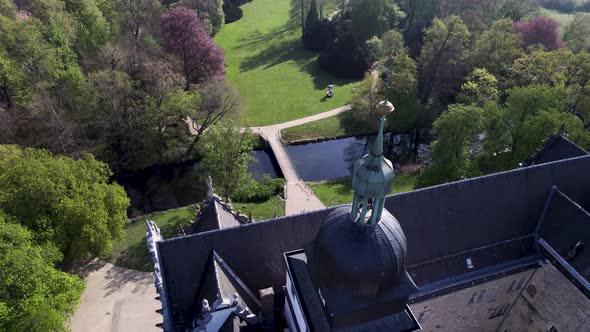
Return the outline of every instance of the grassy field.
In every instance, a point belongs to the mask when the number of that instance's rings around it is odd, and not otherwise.
[[[353,195],[351,177],[346,177],[338,179],[320,182],[312,182],[308,183],[318,198],[327,206],[334,206],[349,203],[352,201]],[[398,175],[394,178],[393,187],[391,192],[392,194],[410,191],[414,189],[418,175],[416,174],[407,174],[403,175]]]
[[[112,255],[109,261],[115,265],[131,269],[143,271],[153,271],[151,260],[148,253],[146,242],[146,229],[145,220],[154,220],[160,229],[162,236],[166,239],[176,236],[178,227],[180,224],[184,226],[188,225],[190,220],[194,218],[194,207],[190,206],[181,208],[154,213],[150,215],[136,218],[129,221],[125,228],[125,237],[121,240],[114,243],[113,248]]]
[[[305,140],[324,139],[331,139],[343,137],[356,136],[373,133],[376,131],[368,129],[365,125],[361,125],[352,118],[352,112],[350,111],[338,115],[298,126],[285,129],[281,131],[281,137],[288,143]]]
[[[287,121],[327,111],[347,104],[350,98],[353,81],[338,79],[320,70],[316,60],[317,54],[303,49],[300,39],[301,32],[299,25],[295,24],[292,28],[288,28],[290,0],[257,0],[241,6],[245,14],[239,21],[225,25],[215,39],[216,43],[224,49],[225,54],[227,77],[236,87],[244,99],[244,112],[241,119],[248,125],[268,125]],[[323,98],[328,84],[335,84],[335,97],[327,100]]]

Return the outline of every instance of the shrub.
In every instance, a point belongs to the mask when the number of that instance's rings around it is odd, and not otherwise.
[[[245,203],[265,201],[276,195],[281,194],[283,190],[284,182],[283,178],[272,179],[266,175],[263,180],[259,182],[254,180],[244,184],[237,189],[232,198],[233,200]]]
[[[367,53],[362,44],[350,33],[345,33],[331,43],[326,50],[318,59],[320,67],[324,70],[338,77],[345,78],[362,78],[369,67],[369,62]]]
[[[234,22],[242,18],[243,14],[243,10],[239,7],[236,5],[229,3],[224,3],[223,6],[222,6],[225,18],[225,22],[226,24]]]

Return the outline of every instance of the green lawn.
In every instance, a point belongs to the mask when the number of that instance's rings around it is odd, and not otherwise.
[[[352,114],[352,110],[332,117],[285,129],[281,131],[281,137],[288,143],[292,143],[297,141],[327,139],[333,139],[342,137],[357,136],[375,133],[375,131],[361,124],[353,119]]]
[[[232,206],[235,211],[240,210],[243,214],[247,215],[251,212],[253,217],[255,221],[259,221],[273,218],[275,214],[280,217],[280,216],[284,216],[285,210],[285,205],[282,200],[275,196],[265,202],[259,203],[248,203],[232,202]]]
[[[311,188],[319,199],[327,206],[334,206],[349,203],[352,201],[353,195],[351,177],[343,178],[320,182],[312,182],[308,183]],[[410,191],[414,189],[418,175],[416,174],[407,174],[403,175],[398,175],[394,178],[393,187],[391,192],[392,194]]]
[[[126,224],[125,231],[125,237],[121,240],[114,243],[111,258],[108,260],[115,265],[131,269],[143,271],[153,271],[151,260],[148,253],[146,241],[146,229],[145,220],[154,220],[160,229],[163,239],[171,238],[177,235],[178,225],[188,226],[190,220],[194,219],[194,214],[195,210],[193,206],[186,207],[159,212],[153,214],[132,219]]]
[[[300,39],[301,32],[299,25],[295,24],[292,28],[288,28],[290,0],[256,0],[242,6],[245,15],[239,21],[225,25],[215,39],[216,43],[224,49],[225,54],[227,77],[236,87],[244,100],[244,112],[242,118],[249,125],[268,125],[287,121],[327,111],[349,103],[353,81],[338,79],[321,71],[316,60],[317,54],[303,49]],[[322,100],[328,83],[336,85],[334,98]]]

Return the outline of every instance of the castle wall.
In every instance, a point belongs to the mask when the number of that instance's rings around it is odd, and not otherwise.
[[[590,300],[581,292],[559,271],[550,263],[536,270],[531,280],[524,290],[518,297],[499,330],[503,332],[537,331],[544,332],[565,332],[590,331]]]
[[[533,273],[532,269],[523,272],[451,293],[410,305],[412,310],[422,327],[422,331],[496,331],[509,309],[525,286]]]

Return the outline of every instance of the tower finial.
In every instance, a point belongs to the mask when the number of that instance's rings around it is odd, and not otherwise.
[[[393,112],[395,107],[388,101],[382,101],[376,105],[377,112],[380,116],[380,122],[379,131],[375,140],[371,153],[366,155],[355,163],[353,181],[354,197],[351,215],[354,221],[361,223],[368,223],[375,224],[380,220],[384,206],[384,198],[391,190],[393,179],[395,175],[391,161],[383,157],[383,136],[385,116]]]

